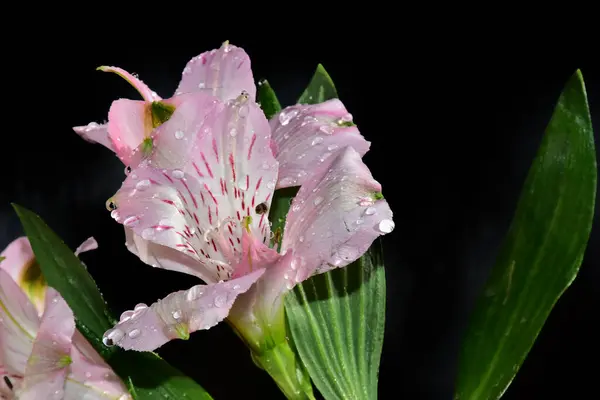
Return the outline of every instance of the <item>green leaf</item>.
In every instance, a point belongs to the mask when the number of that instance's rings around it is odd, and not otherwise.
[[[257,101],[260,105],[267,119],[271,120],[270,119],[281,110],[281,106],[276,95],[274,91],[271,87],[267,80],[263,80],[258,83]]]
[[[69,247],[52,231],[38,215],[23,207],[12,204],[20,220],[31,245],[42,272],[49,285],[59,291],[75,314],[77,326],[82,333],[87,333],[91,342],[98,351],[105,355],[111,351],[101,344],[102,334],[113,325],[114,319],[110,318],[104,301],[93,279],[79,259]]]
[[[102,344],[102,337],[105,331],[111,328],[116,321],[110,313],[93,279],[79,259],[74,253],[45,223],[38,215],[23,207],[13,204],[31,244],[37,261],[48,284],[59,291],[74,313],[78,329],[98,351],[129,387],[130,392],[137,399],[151,400],[178,399],[211,399],[210,395],[199,385],[153,353],[143,353],[122,350],[117,347],[108,348]]]
[[[296,103],[303,104],[317,104],[338,97],[337,91],[331,78],[322,65],[318,64],[317,68],[309,84]]]
[[[286,309],[289,325],[296,348],[313,381],[325,399],[357,399],[373,400],[377,398],[378,373],[384,333],[386,290],[381,244],[379,238],[365,255],[351,265],[315,276],[295,288],[286,298]]]
[[[581,72],[577,71],[567,83],[559,99],[523,188],[513,221],[482,295],[473,312],[461,353],[455,399],[466,400],[499,399],[508,387],[527,355],[555,303],[576,277],[583,257],[591,229],[595,200],[597,173],[593,135],[585,88]]]

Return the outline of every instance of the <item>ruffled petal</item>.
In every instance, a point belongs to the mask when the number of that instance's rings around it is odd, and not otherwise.
[[[333,99],[328,101],[314,105],[295,105],[286,108],[270,120],[276,157],[279,164],[278,188],[302,185],[312,170],[324,162],[339,149],[349,146],[354,148],[362,157],[369,149],[371,143],[366,141],[360,133],[357,127],[351,123],[352,117],[339,99]]]
[[[110,399],[127,400],[132,398],[121,380],[89,343],[77,330],[73,337],[73,345],[71,353],[72,361],[70,372],[67,377],[65,388],[65,400],[105,400]]]
[[[82,253],[89,251],[94,250],[98,248],[98,244],[94,237],[91,237],[87,239],[75,250],[74,254],[77,256]]]
[[[72,337],[75,331],[75,325],[73,313],[64,300],[56,290],[49,288],[47,292],[45,308],[36,338],[33,344],[32,351],[27,363],[24,378],[18,392],[18,399],[35,400],[48,397],[59,399],[64,395],[64,386],[68,368],[72,361],[70,356],[71,350]]]
[[[148,102],[157,101],[162,99],[154,92],[144,83],[140,79],[121,68],[112,66],[102,66],[97,69],[106,72],[110,72],[114,73],[118,75],[124,79],[134,87],[140,94],[144,100]]]
[[[359,258],[370,246],[377,237],[391,232],[394,227],[393,214],[381,193],[381,185],[375,181],[366,165],[362,162],[360,154],[351,147],[346,147],[331,158],[329,163],[320,165],[300,189],[293,201],[286,220],[281,250],[293,249],[295,256],[288,273],[294,278],[288,282],[300,282],[315,274],[322,273],[334,268],[345,266]]]
[[[194,110],[203,110],[206,103],[205,95],[196,95],[196,102],[184,103],[177,109],[187,114],[189,119],[174,117],[164,124],[157,137],[174,137],[178,131],[190,138],[185,156],[168,158],[158,145],[155,152],[131,172],[116,195],[109,202],[109,208],[117,208],[113,215],[117,221],[130,228],[144,239],[182,252],[195,259],[200,265],[194,269],[213,282],[229,278],[233,271],[232,264],[237,262],[241,254],[242,231],[247,227],[254,237],[266,242],[270,235],[268,213],[277,174],[277,165],[270,148],[270,128],[260,108],[245,95],[227,104],[217,103],[211,112],[199,120]],[[163,168],[168,160],[180,160],[177,168]]]
[[[134,310],[123,313],[120,321],[115,327],[104,334],[103,343],[108,346],[115,344],[127,350],[131,349],[139,351],[152,351],[173,339],[188,339],[191,332],[203,329],[209,329],[227,317],[229,311],[238,295],[247,291],[256,280],[264,273],[264,269],[260,269],[236,279],[209,285],[197,285],[187,290],[175,292],[148,307],[141,305]]]
[[[108,134],[108,124],[99,124],[95,122],[91,122],[85,126],[81,126],[73,127],[73,130],[84,139],[89,142],[94,143],[98,143],[104,146],[110,150],[115,151],[112,141]]]
[[[34,340],[37,334],[40,322],[37,311],[25,294],[8,273],[0,268],[0,359],[3,367],[8,373],[23,376],[25,372],[27,360],[31,352]]]
[[[243,49],[229,44],[225,42],[220,48],[203,53],[189,61],[183,71],[180,83],[176,91],[176,95],[203,90],[207,91],[224,101],[236,98],[244,90],[255,100],[256,90],[249,57]]]

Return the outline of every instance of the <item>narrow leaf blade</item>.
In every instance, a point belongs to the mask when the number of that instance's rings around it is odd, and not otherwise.
[[[260,105],[267,119],[270,119],[281,110],[281,106],[279,101],[274,91],[270,85],[267,80],[263,80],[258,83],[257,101]]]
[[[597,171],[592,127],[582,75],[578,70],[567,83],[560,97],[526,181],[510,228],[482,295],[475,307],[464,342],[460,359],[455,399],[466,400],[499,399],[509,386],[536,339],[555,303],[576,277],[579,269],[591,230],[596,192]]]
[[[337,91],[331,78],[322,65],[318,64],[317,68],[310,82],[296,103],[303,104],[317,104],[338,97]]]
[[[294,342],[303,362],[315,384],[325,399],[377,399],[378,372],[384,333],[386,292],[385,287],[385,275],[380,241],[378,239],[365,255],[349,266],[318,275],[297,286],[286,298],[286,309],[288,321]]]

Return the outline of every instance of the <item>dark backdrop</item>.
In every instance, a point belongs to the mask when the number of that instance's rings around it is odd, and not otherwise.
[[[82,141],[70,127],[106,119],[111,101],[119,97],[138,98],[137,93],[116,75],[94,71],[98,65],[116,65],[136,73],[164,98],[174,92],[185,64],[194,55],[219,46],[225,38],[244,48],[251,56],[255,78],[268,78],[284,104],[293,103],[321,61],[337,85],[341,98],[372,147],[365,159],[395,213],[396,230],[384,239],[388,287],[387,325],[380,374],[381,399],[451,399],[459,345],[474,300],[483,283],[510,222],[522,184],[563,85],[578,66],[584,72],[594,124],[600,132],[600,63],[529,43],[482,46],[450,40],[411,46],[409,39],[397,44],[384,39],[366,42],[304,41],[281,43],[245,40],[241,37],[214,37],[161,46],[141,47],[132,39],[132,47],[117,47],[114,39],[92,48],[76,35],[59,39],[42,35],[7,58],[20,60],[4,78],[6,93],[3,114],[2,188],[0,198],[0,245],[4,246],[23,232],[8,202],[17,202],[39,213],[73,248],[93,234],[101,248],[82,256],[110,305],[118,313],[142,301],[149,304],[173,291],[194,285],[193,278],[144,265],[125,250],[123,228],[111,219],[103,203],[120,187],[124,167],[106,148]],[[600,304],[600,226],[598,215],[579,277],[558,303],[516,379],[504,399],[586,398],[598,392],[597,369]],[[217,399],[244,398],[282,398],[268,376],[254,366],[245,348],[224,323],[210,330],[193,334],[191,341],[170,342],[159,351],[166,359],[199,381]]]

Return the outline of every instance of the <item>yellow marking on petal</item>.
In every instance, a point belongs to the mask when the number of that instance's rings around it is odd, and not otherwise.
[[[43,304],[45,298],[47,283],[43,275],[39,264],[35,258],[32,258],[23,269],[23,271],[17,282],[33,304]]]
[[[0,262],[1,262],[7,258],[3,256],[0,256]]]
[[[71,357],[68,355],[64,355],[59,359],[58,364],[59,367],[62,368],[69,366],[73,362]]]
[[[251,233],[250,228],[251,223],[252,225],[252,217],[250,216],[245,216],[243,219],[243,225],[245,229],[246,229],[248,233]]]
[[[1,299],[0,300],[0,309],[2,309],[3,313],[9,318],[18,329],[22,331],[24,335],[26,335],[29,339],[34,340],[34,336],[29,333],[25,328],[21,326],[11,313],[9,311],[5,304],[3,303]]]
[[[179,338],[184,340],[188,340],[190,337],[189,327],[184,323],[178,323],[174,328]]]

